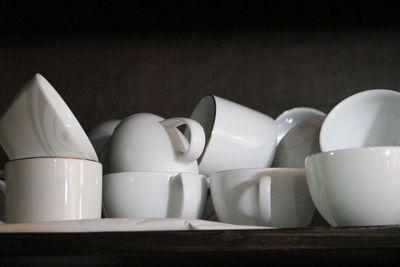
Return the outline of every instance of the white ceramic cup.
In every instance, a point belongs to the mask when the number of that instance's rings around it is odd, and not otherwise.
[[[246,169],[225,171],[214,173],[210,176],[210,188],[215,210],[218,217],[219,221],[226,223],[249,225],[257,225],[275,227],[304,227],[308,226],[312,218],[315,208],[308,190],[304,169],[274,168],[267,169]]]
[[[310,155],[320,152],[319,138],[320,130],[322,124],[326,116],[316,116],[309,119],[303,121],[294,126],[283,138],[279,143],[276,150],[274,160],[272,164],[273,167],[304,168],[305,164],[305,158]]]
[[[154,172],[127,172],[123,173],[115,173],[104,175],[103,204],[106,217],[125,218],[176,218],[195,219],[200,218],[203,211],[207,196],[207,178],[199,174],[188,173]]]
[[[319,153],[306,158],[306,171],[308,184],[312,198],[320,214],[333,226],[354,226],[387,225],[400,224],[400,147],[369,147],[367,148],[358,148]]]
[[[86,219],[92,219],[101,218],[102,184],[102,167],[100,163],[89,160],[72,158],[37,158],[21,159],[10,161],[5,164],[4,176],[5,180],[0,180],[0,192],[5,195],[5,222],[11,223],[49,221]]]
[[[202,174],[209,175],[214,172],[231,169],[250,168],[261,168],[270,166],[273,158],[276,146],[276,125],[274,120],[268,116],[259,112],[217,96],[210,95],[203,98],[197,105],[190,117],[201,124],[206,134],[206,146],[202,155],[199,159],[199,169]]]
[[[316,109],[308,107],[297,107],[285,111],[276,118],[275,121],[277,125],[277,144],[281,143],[280,142],[288,132],[298,124],[308,119],[312,118],[316,116],[322,116],[326,115],[325,113]]]
[[[200,124],[193,120],[185,118],[177,118],[163,119],[162,117],[148,113],[140,113],[131,116],[123,120],[116,128],[110,140],[109,153],[110,169],[110,173],[123,172],[154,171],[169,172],[185,172],[198,173],[198,168],[197,159],[203,151],[205,142],[205,137],[204,132]],[[191,133],[190,143],[185,137],[177,128],[177,127],[185,124]]]
[[[330,151],[342,149],[372,146],[396,146],[400,145],[400,93],[395,91],[379,89],[361,92],[344,99],[329,112],[321,128],[320,137],[320,141],[321,151]]]
[[[84,131],[74,115],[64,101],[50,83],[40,74],[36,74],[22,89],[16,97],[0,120],[0,142],[10,160],[33,157],[74,157],[94,160],[98,161],[96,153],[92,145]]]

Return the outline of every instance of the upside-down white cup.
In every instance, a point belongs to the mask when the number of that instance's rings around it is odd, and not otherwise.
[[[306,170],[308,186],[313,200],[320,214],[333,226],[363,226],[400,224],[400,147],[367,147],[324,152],[313,155],[306,158]]]
[[[51,221],[101,218],[102,190],[102,165],[97,162],[85,159],[53,157],[47,158],[33,158],[13,160],[6,163],[4,173],[5,181],[0,180],[0,192],[5,195],[5,222],[10,223]]]
[[[192,173],[160,172],[124,172],[104,175],[104,193],[103,191],[104,212],[107,217],[124,218],[173,218],[196,219],[202,215],[207,196],[207,178],[201,175]]]
[[[210,186],[214,207],[219,221],[226,223],[249,225],[257,225],[275,227],[306,227],[311,221],[315,208],[308,190],[304,169],[278,168],[269,168],[265,169],[247,169],[223,171],[214,173],[210,176]]]
[[[165,119],[159,116],[148,113],[137,113],[125,119],[116,127],[110,140],[109,149],[110,172],[114,173],[121,172],[134,172],[149,171],[172,172],[187,172],[198,173],[198,167],[197,160],[203,151],[205,142],[204,132],[200,124],[193,120],[185,118],[173,118]],[[191,134],[190,143],[185,137],[177,128],[182,125],[186,125]]]
[[[261,168],[270,166],[275,152],[277,131],[275,121],[268,116],[259,112],[220,97],[210,95],[203,98],[197,105],[190,117],[200,123],[204,130],[206,137],[206,145],[203,153],[199,160],[199,172],[205,175],[209,175],[214,172],[231,169],[250,168]]]

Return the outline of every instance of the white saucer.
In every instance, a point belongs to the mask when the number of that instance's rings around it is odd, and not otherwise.
[[[279,144],[283,137],[295,126],[301,122],[308,119],[317,116],[327,115],[325,113],[316,109],[308,107],[297,107],[285,111],[276,118],[275,121],[277,125],[277,144]]]

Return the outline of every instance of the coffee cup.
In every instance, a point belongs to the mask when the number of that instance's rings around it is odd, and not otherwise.
[[[3,147],[5,152],[10,160],[33,157],[74,157],[94,160],[98,161],[96,153],[92,145],[84,131],[74,115],[64,101],[50,83],[40,74],[36,74],[22,89],[0,120],[0,143]]]
[[[321,128],[320,137],[320,144],[322,152],[351,148],[375,146],[400,146],[400,104],[400,93],[396,91],[380,89],[362,91],[343,100],[332,109],[327,116]]]
[[[185,172],[198,173],[198,167],[197,160],[204,148],[205,140],[204,132],[200,124],[193,120],[185,118],[175,118],[165,119],[159,116],[148,113],[140,113],[131,116],[123,120],[116,128],[110,140],[109,150],[110,170],[111,173],[124,172],[138,172],[149,171],[172,172]],[[191,135],[189,140],[176,128],[182,125],[187,126]]]
[[[103,204],[105,217],[122,218],[173,218],[198,219],[202,214],[207,196],[207,178],[201,175],[191,173],[157,172],[126,172],[122,173],[115,173],[104,175]]]
[[[101,218],[102,182],[102,167],[100,163],[91,160],[72,158],[50,157],[46,158],[32,158],[9,161],[5,164],[4,175],[5,180],[0,180],[0,191],[5,197],[5,222],[11,223],[51,221]]]
[[[313,200],[320,214],[333,226],[364,226],[400,224],[400,147],[366,147],[332,151],[319,153],[306,158],[306,170],[308,186]]]
[[[203,98],[196,106],[191,116],[192,119],[200,123],[204,130],[206,137],[206,145],[203,153],[199,159],[199,169],[201,174],[208,175],[214,172],[224,170],[246,168],[261,168],[270,166],[273,158],[276,146],[276,125],[274,120],[268,116],[259,112],[225,99],[212,95]]]
[[[223,171],[214,173],[210,176],[210,186],[214,207],[219,221],[226,223],[249,225],[255,225],[285,228],[308,226],[314,213],[315,208],[308,190],[304,169],[278,168],[267,168],[265,169],[247,169]]]

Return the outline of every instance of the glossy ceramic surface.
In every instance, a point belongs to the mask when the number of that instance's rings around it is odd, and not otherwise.
[[[358,93],[347,98],[334,107],[328,115],[322,126],[320,134],[320,141],[321,151],[328,151],[351,148],[374,146],[396,146],[400,145],[400,93],[395,91],[379,89],[374,90],[370,90]]]
[[[316,116],[322,116],[326,115],[325,113],[316,109],[308,107],[299,107],[291,109],[285,111],[275,119],[277,126],[277,144],[279,144],[283,137],[293,128],[298,124],[305,120],[309,119]]]
[[[207,184],[206,177],[197,174],[189,173],[148,172],[147,172],[126,172],[109,174],[104,176],[104,191],[103,196],[104,206],[104,210],[107,217],[126,218],[182,218],[191,219],[200,218],[203,211],[207,196]]]
[[[197,105],[192,113],[191,118],[199,122],[202,126],[206,135],[206,146],[202,156],[199,160],[199,169],[202,174],[208,175],[214,172],[223,170],[244,168],[267,167],[271,165],[276,146],[276,126],[274,120],[266,115],[246,107],[216,96],[205,96]]]
[[[50,156],[83,158],[97,161],[98,160],[95,150],[81,126],[71,111],[63,100],[47,80],[39,74],[36,74],[23,88],[0,120],[0,142],[10,160],[14,159],[34,157],[45,157]]]
[[[272,165],[274,167],[304,168],[305,164],[305,158],[310,155],[320,152],[319,137],[320,129],[323,122],[326,116],[316,116],[299,123],[290,130],[283,138],[280,142],[276,149],[274,161]]]
[[[100,156],[100,154],[111,137],[115,129],[121,121],[122,120],[113,119],[115,120],[109,120],[102,123],[96,126],[88,132],[88,136],[95,150],[99,157],[100,162],[101,161]]]
[[[89,219],[101,218],[102,184],[102,167],[100,163],[88,160],[68,158],[32,158],[6,162],[4,171],[5,181],[0,181],[0,187],[3,194],[5,194],[6,205],[6,222],[12,223],[23,222],[55,221],[64,220]]]
[[[308,184],[312,198],[320,214],[333,226],[353,226],[386,225],[400,224],[400,147],[370,147],[368,148],[359,148],[342,150],[320,153],[307,157],[306,162],[306,171]]]
[[[274,168],[267,169],[248,169],[225,171],[215,173],[210,176],[210,187],[214,205],[219,221],[227,223],[249,225],[259,225],[277,227],[306,227],[311,221],[315,208],[308,190],[304,169]]]
[[[172,118],[164,120],[163,118],[153,114],[145,113],[140,113],[131,116],[123,120],[115,130],[111,138],[109,156],[111,172],[152,171],[187,172],[198,173],[198,165],[196,160],[201,154],[204,148],[205,140],[204,132],[199,123],[190,119],[182,118]],[[176,128],[181,125],[185,125],[189,128],[191,135],[189,143],[185,136]]]

